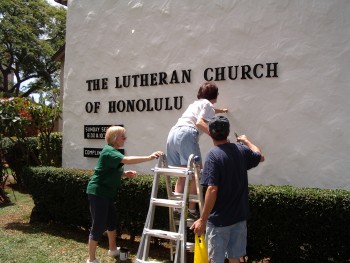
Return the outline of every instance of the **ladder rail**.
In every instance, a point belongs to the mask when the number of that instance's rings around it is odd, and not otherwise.
[[[200,215],[202,215],[204,202],[204,199],[202,186],[200,182],[201,171],[201,167],[197,159],[197,163],[196,161],[194,171],[195,182],[196,180],[197,197],[195,202],[199,203],[198,204],[199,211]],[[190,198],[191,200],[191,197]]]
[[[140,245],[138,251],[138,255],[140,254],[141,255],[142,253],[142,259],[148,258],[148,255],[150,243],[150,236],[145,234],[143,230],[142,236],[140,241]],[[150,202],[150,206],[148,212],[145,224],[148,228],[153,228],[153,224],[154,218],[155,208],[152,202]],[[159,182],[159,175],[156,173],[154,177],[151,194],[151,199],[157,197]]]
[[[183,263],[186,262],[186,226],[185,221],[187,218],[188,203],[187,201],[190,189],[190,182],[192,178],[192,174],[188,173],[185,179],[184,190],[182,206],[181,213],[179,228],[179,232],[182,232],[183,236],[183,238],[182,242],[178,242],[177,244],[175,258],[174,262],[179,262]],[[181,256],[181,260],[180,262],[178,258],[179,254],[179,249],[180,251]]]
[[[146,219],[136,258],[136,262],[157,262],[155,261],[148,261],[151,238],[154,237],[168,239],[171,244],[171,261],[175,255],[174,262],[177,263],[186,263],[186,250],[193,251],[194,244],[187,242],[186,224],[188,224],[187,216],[188,204],[189,201],[199,203],[200,214],[202,211],[202,207],[203,197],[201,191],[201,187],[199,183],[200,172],[200,168],[198,164],[198,159],[192,154],[188,160],[187,167],[168,166],[165,154],[160,157],[156,166],[152,171],[154,171],[154,175],[149,208]],[[169,231],[157,229],[153,229],[153,225],[155,216],[155,208],[158,206],[169,207]],[[184,190],[183,194],[177,194],[172,191],[172,186],[171,177],[177,178],[181,177],[185,178]],[[157,197],[158,193],[160,177],[165,176],[166,187],[168,199],[162,199]],[[181,216],[178,222],[178,229],[176,229],[176,223],[174,219],[174,208],[181,208]],[[190,194],[190,184],[192,180],[195,180],[197,187],[197,195]],[[175,254],[173,250],[175,247]]]

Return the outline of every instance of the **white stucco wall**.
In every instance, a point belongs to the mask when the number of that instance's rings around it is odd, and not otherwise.
[[[350,189],[350,107],[348,101],[350,97],[350,52],[350,2],[346,0],[291,1],[285,0],[238,1],[226,0],[121,1],[109,0],[72,0],[68,7],[63,120],[63,165],[67,167],[93,168],[98,159],[83,157],[83,147],[103,147],[104,140],[84,140],[84,125],[98,125],[125,124],[128,138],[125,149],[127,155],[145,155],[159,149],[165,151],[165,142],[169,130],[187,106],[195,99],[199,86],[203,81],[203,71],[207,68],[261,64],[278,63],[278,77],[215,81],[220,88],[217,107],[227,107],[232,131],[246,135],[263,150],[267,160],[248,174],[250,183]],[[146,87],[114,88],[116,76],[178,71],[191,68],[191,83],[187,83]],[[108,113],[108,101],[162,98],[184,96],[182,110]],[[108,89],[88,91],[86,80],[108,78]],[[204,135],[200,138],[203,158],[212,145],[211,139]],[[150,162],[128,167],[142,172],[149,172],[155,163]],[[87,113],[84,106],[89,102],[100,102],[99,113]]]

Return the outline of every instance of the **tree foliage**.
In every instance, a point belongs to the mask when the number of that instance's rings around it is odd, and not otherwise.
[[[53,61],[52,57],[64,43],[65,39],[65,31],[66,11],[64,7],[58,7],[52,6],[44,0],[0,0],[0,91],[1,97],[27,97],[31,94],[40,91],[47,91],[58,85],[58,70],[60,66],[58,62]],[[22,84],[30,79],[30,84],[26,86]]]
[[[13,172],[13,176],[19,185],[21,184],[21,171],[24,166],[28,166],[30,162],[35,165],[51,165],[53,156],[56,149],[52,147],[54,138],[51,136],[53,132],[56,121],[61,117],[61,104],[58,99],[58,90],[53,90],[52,92],[46,93],[46,97],[41,97],[38,104],[29,98],[22,98],[18,97],[7,99],[0,99],[0,161],[2,162],[8,155],[3,144],[6,138],[10,140],[15,146],[17,154],[13,165],[9,163],[10,167]],[[40,142],[41,154],[42,158],[38,159],[32,147],[28,147],[30,144],[31,136],[36,136],[39,134],[38,138]],[[4,167],[0,167],[0,176],[4,171]]]
[[[62,110],[61,109],[61,104],[58,98],[59,94],[57,89],[52,92],[47,93],[46,97],[41,97],[38,104],[29,98],[20,98],[0,99],[0,139],[3,137],[13,138],[14,137],[19,140],[25,140],[27,137],[36,136],[40,133],[44,137],[49,138],[51,133],[53,132],[56,121],[61,117]],[[49,105],[45,104],[49,102]]]

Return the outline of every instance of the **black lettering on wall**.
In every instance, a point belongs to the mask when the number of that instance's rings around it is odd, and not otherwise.
[[[221,81],[229,79],[230,80],[235,80],[239,78],[243,80],[248,79],[252,79],[256,78],[259,79],[264,77],[267,78],[274,78],[278,77],[278,63],[277,62],[273,63],[269,63],[263,64],[259,63],[252,66],[250,65],[239,65],[222,67],[210,68],[206,68],[203,73],[204,79],[208,81]]]
[[[131,100],[108,101],[109,108],[108,109],[108,113],[127,112],[137,112],[150,111],[148,112],[166,110],[166,111],[175,109],[178,110],[182,109],[183,105],[183,96],[177,96],[173,97],[147,99]]]
[[[104,89],[108,89],[108,78],[101,78],[103,79],[99,79],[87,80],[86,82],[88,85],[87,89],[88,91]]]

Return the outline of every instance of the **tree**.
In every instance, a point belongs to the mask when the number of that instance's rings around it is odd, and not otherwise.
[[[7,99],[0,99],[0,161],[6,160],[12,171],[17,184],[21,187],[21,171],[24,166],[35,165],[53,165],[54,149],[52,148],[51,137],[56,120],[60,118],[61,114],[61,104],[58,99],[59,93],[56,88],[50,92],[46,93],[46,97],[41,97],[38,104],[29,98],[22,98],[18,97]],[[31,139],[29,136],[38,136],[41,151],[39,159],[35,152],[37,148],[29,147]],[[3,146],[5,138],[11,141],[14,146],[10,154]],[[6,167],[0,166],[0,176]]]
[[[35,126],[40,135],[38,136],[41,154],[40,155],[40,165],[51,166],[55,165],[53,158],[57,154],[53,153],[58,150],[53,146],[52,142],[53,138],[51,136],[53,132],[56,121],[61,117],[62,109],[62,105],[59,99],[59,89],[54,89],[44,95],[46,96],[41,96],[38,104],[33,104],[34,107],[31,107],[29,111],[32,118],[32,122]]]
[[[53,54],[64,44],[65,38],[65,31],[66,11],[64,7],[56,7],[49,4],[44,0],[0,0],[0,73],[0,97],[27,97],[33,93],[43,91],[48,91],[58,86],[58,71],[60,64],[52,60]],[[23,83],[28,81],[31,80],[30,84],[24,87]]]

